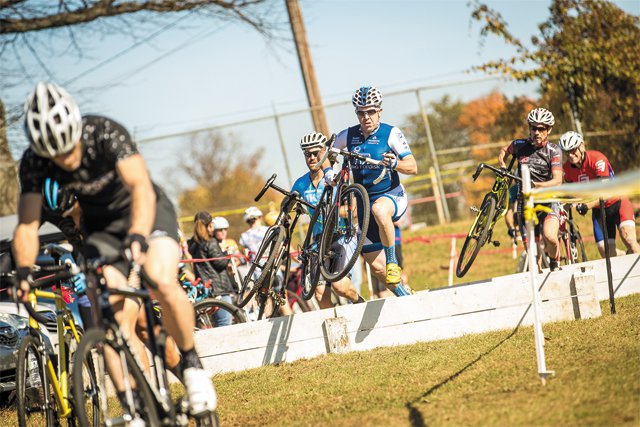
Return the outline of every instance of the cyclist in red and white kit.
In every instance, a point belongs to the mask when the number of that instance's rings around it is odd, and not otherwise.
[[[614,177],[614,171],[607,157],[601,152],[594,150],[586,150],[582,135],[571,130],[560,137],[560,148],[568,155],[568,159],[563,165],[565,182],[586,182],[596,180],[606,180]],[[629,199],[623,198],[612,198],[605,201],[605,210],[610,251],[610,256],[616,256],[617,252],[615,247],[616,229],[620,229],[620,236],[629,253],[640,253],[640,246],[636,239],[636,232],[634,212]],[[603,229],[600,223],[600,209],[592,209],[599,206],[599,200],[591,202],[578,204],[575,209],[583,216],[591,208],[594,234],[601,257],[605,257],[605,249]]]
[[[548,187],[560,185],[562,180],[561,151],[557,145],[548,141],[548,137],[555,123],[554,114],[543,108],[535,108],[528,113],[527,120],[530,137],[526,139],[517,139],[507,146],[501,149],[498,158],[500,167],[507,168],[505,158],[509,153],[518,159],[518,175],[522,165],[525,164],[529,166],[532,187]],[[551,271],[559,269],[559,258],[560,254],[558,243],[559,217],[560,205],[556,202],[544,205],[551,209],[551,213],[537,212],[539,223],[535,228],[535,237],[538,242],[540,233],[539,224],[543,224],[542,229],[545,251],[549,257]],[[518,203],[518,212],[523,240],[527,240],[522,208],[522,203]],[[518,194],[522,193],[522,188],[518,184]]]

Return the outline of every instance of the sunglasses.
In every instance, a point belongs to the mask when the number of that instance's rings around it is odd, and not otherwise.
[[[306,149],[303,153],[306,158],[317,157],[315,158],[319,157],[320,151],[306,151]]]
[[[371,110],[361,111],[356,111],[356,113],[359,118],[363,118],[366,116],[370,117],[376,114],[379,110],[375,109],[369,109]]]
[[[548,127],[544,126],[530,126],[530,129],[533,131],[545,132],[548,131]]]

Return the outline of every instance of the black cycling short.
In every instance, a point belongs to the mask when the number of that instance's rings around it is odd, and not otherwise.
[[[88,259],[102,256],[107,257],[114,257],[121,253],[123,248],[122,243],[128,233],[130,226],[130,216],[114,220],[100,230],[91,232],[86,239],[83,251]],[[157,192],[158,198],[156,204],[156,212],[155,221],[149,239],[156,237],[165,236],[169,237],[179,242],[177,217],[173,206],[169,199],[161,192]],[[126,276],[128,273],[128,265],[123,261],[111,264]]]

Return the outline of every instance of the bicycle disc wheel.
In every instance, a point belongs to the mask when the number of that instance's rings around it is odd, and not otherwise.
[[[474,223],[471,228],[465,240],[459,256],[456,268],[456,277],[463,277],[468,271],[475,259],[481,247],[485,244],[491,223],[495,214],[496,204],[496,199],[493,197],[488,197],[483,203]]]
[[[253,297],[264,279],[273,266],[276,257],[285,238],[285,230],[283,226],[276,226],[269,228],[255,257],[254,261],[252,261],[250,267],[243,280],[243,284],[238,303],[238,307],[244,307]],[[256,281],[253,277],[257,268],[260,272]]]
[[[346,187],[341,193],[339,203],[333,205],[325,219],[320,245],[319,256],[319,265],[322,276],[329,282],[335,282],[346,276],[352,268],[361,253],[369,223],[370,215],[370,206],[368,194],[361,184],[353,184]]]
[[[195,327],[199,330],[214,328],[219,326],[221,311],[226,312],[231,318],[232,324],[246,323],[246,318],[242,309],[226,301],[209,298],[199,302],[194,305],[195,317]]]
[[[23,426],[54,426],[58,424],[57,415],[57,404],[53,394],[53,390],[45,373],[45,367],[42,353],[39,348],[43,345],[38,338],[28,334],[23,340],[18,351],[16,384],[17,382],[17,401],[18,425]]]
[[[93,363],[97,374],[97,389],[85,389],[86,381],[82,370],[75,370],[72,377],[73,385],[73,397],[76,404],[76,414],[80,426],[93,425],[89,421],[89,415],[86,410],[86,401],[98,400],[99,416],[99,425],[127,425],[126,419],[143,421],[148,425],[156,425],[160,424],[154,397],[142,372],[129,351],[114,344],[112,331],[106,332],[98,328],[92,328],[85,333],[74,355],[74,365],[78,366]],[[125,377],[124,373],[128,371],[129,375]]]

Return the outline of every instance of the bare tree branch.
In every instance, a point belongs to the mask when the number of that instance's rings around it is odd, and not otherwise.
[[[143,11],[163,13],[217,8],[221,12],[225,12],[230,16],[234,16],[261,32],[264,32],[264,23],[261,18],[257,8],[267,0],[170,0],[148,1],[131,1],[117,2],[113,0],[94,0],[72,5],[68,1],[61,0],[59,6],[55,12],[51,6],[44,5],[34,6],[28,9],[23,5],[17,8],[17,4],[26,2],[6,0],[0,3],[0,34],[23,33],[74,25],[90,22],[100,18],[134,14]]]

